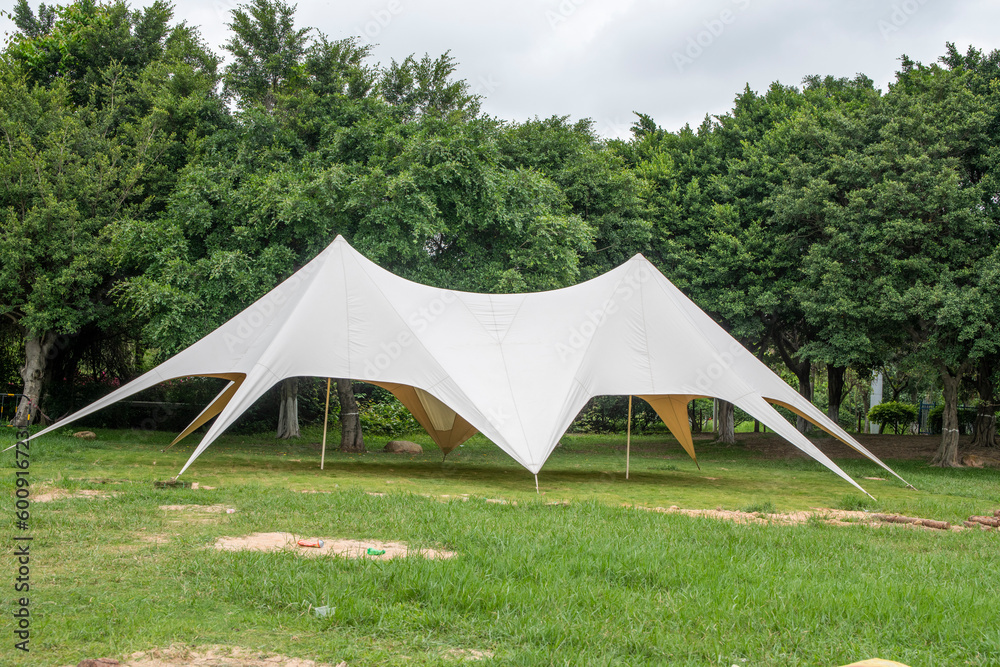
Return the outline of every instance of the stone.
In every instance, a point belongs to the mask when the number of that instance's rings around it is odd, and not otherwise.
[[[422,447],[418,444],[410,441],[400,440],[395,440],[388,442],[384,449],[385,452],[390,453],[397,453],[418,454],[422,454]]]
[[[96,433],[89,431],[80,431],[72,434],[72,437],[78,438],[86,440],[93,440],[97,438]]]

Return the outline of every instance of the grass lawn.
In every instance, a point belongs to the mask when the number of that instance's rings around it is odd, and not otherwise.
[[[567,436],[539,474],[540,495],[530,474],[479,435],[443,462],[426,436],[412,436],[426,448],[422,456],[327,452],[326,470],[319,471],[318,430],[306,430],[301,441],[277,443],[266,436],[225,436],[206,451],[182,478],[215,489],[155,489],[151,483],[177,474],[194,443],[161,451],[173,434],[102,430],[92,443],[55,435],[31,444],[31,492],[97,490],[109,495],[63,498],[31,505],[31,653],[19,656],[9,630],[0,646],[0,664],[74,665],[83,658],[114,657],[178,643],[194,646],[220,644],[353,666],[458,664],[453,649],[489,651],[487,663],[510,665],[838,665],[877,656],[913,665],[1000,665],[1000,531],[935,532],[899,526],[750,525],[631,509],[623,506],[798,510],[819,507],[887,511],[955,522],[1000,508],[1000,475],[994,470],[929,468],[923,459],[886,461],[919,490],[911,491],[875,465],[853,458],[834,458],[879,500],[872,501],[814,462],[795,456],[764,456],[752,445],[766,437],[747,433],[735,447],[698,442],[700,471],[671,438],[659,434],[633,438],[630,480],[624,479],[624,437]],[[206,548],[219,537],[281,530],[310,537],[394,540],[458,552],[452,560],[400,559],[389,561],[303,558],[293,553],[222,552]],[[14,543],[14,464],[11,451],[2,456],[8,554]],[[166,504],[225,505],[235,514],[161,511]],[[7,625],[15,608],[15,561],[5,558]],[[331,606],[330,616],[317,617],[310,609]],[[0,444],[14,442],[10,431],[0,433]],[[369,450],[385,443],[371,436]]]

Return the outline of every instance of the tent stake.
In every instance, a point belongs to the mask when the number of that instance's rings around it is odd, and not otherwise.
[[[630,434],[631,428],[632,406],[632,396],[629,394],[627,427],[627,439],[626,462],[626,480],[630,479],[629,478],[630,452]]]
[[[534,474],[534,477],[536,489],[536,494],[540,493],[539,492],[539,490],[537,474]]]
[[[327,427],[329,407],[329,403],[331,380],[329,377],[327,381],[325,410],[324,417],[324,423],[322,441],[321,466],[321,470],[324,470],[325,460],[325,451],[327,432]]]

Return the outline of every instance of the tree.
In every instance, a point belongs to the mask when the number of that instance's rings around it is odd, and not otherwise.
[[[760,282],[752,271],[747,270],[751,261],[738,212],[721,177],[735,156],[726,154],[734,147],[723,140],[719,125],[708,119],[695,131],[686,126],[676,133],[668,133],[656,127],[648,117],[638,113],[639,120],[633,127],[633,140],[630,146],[615,146],[646,185],[642,190],[647,200],[647,215],[653,222],[652,243],[645,253],[673,282],[742,344],[755,352],[763,352],[767,331],[754,300],[760,292]],[[735,442],[735,411],[733,405],[718,400],[716,413],[721,416],[716,427],[722,442]],[[743,150],[742,144],[736,143],[736,149]]]
[[[123,93],[120,84],[132,79],[154,62],[163,58],[166,40],[173,30],[188,30],[182,26],[171,28],[172,6],[163,0],[157,0],[141,11],[131,11],[124,0],[117,0],[108,4],[100,4],[93,0],[81,0],[69,5],[52,7],[40,6],[37,16],[33,16],[26,0],[19,0],[15,12],[15,21],[20,31],[6,48],[7,55],[26,75],[31,83],[49,86],[60,80],[67,82],[71,103],[85,105],[93,101],[99,106],[113,103]]]
[[[880,345],[905,350],[921,362],[938,369],[945,400],[942,443],[933,461],[940,466],[959,466],[957,401],[960,379],[972,370],[979,358],[997,349],[997,334],[993,325],[998,307],[993,258],[1000,230],[992,213],[996,191],[977,175],[976,166],[990,149],[986,131],[991,113],[989,102],[971,92],[965,72],[920,66],[904,58],[903,69],[876,114],[877,140],[863,150],[849,154],[842,170],[860,176],[862,183],[835,207],[836,215],[829,218],[827,243],[811,245],[804,263],[809,301],[825,313],[826,330],[832,337],[834,328],[855,328]]]
[[[842,201],[856,184],[838,168],[843,155],[866,145],[872,133],[866,120],[870,109],[879,101],[870,79],[860,76],[852,80],[832,78],[806,77],[801,94],[775,85],[761,101],[744,95],[727,130],[749,132],[756,117],[765,119],[757,132],[758,139],[744,150],[740,160],[734,161],[726,180],[736,197],[735,203],[743,215],[757,220],[743,232],[753,250],[747,270],[756,278],[757,306],[770,340],[786,367],[796,375],[801,396],[813,401],[813,363],[821,360],[826,367],[828,380],[828,415],[838,422],[847,365],[871,363],[871,358],[858,351],[861,341],[850,340],[854,347],[844,345],[844,337],[820,336],[815,315],[800,296],[802,257],[812,245],[825,242],[829,218],[837,212],[829,203]],[[807,421],[798,416],[797,425],[800,431],[806,431]]]
[[[145,167],[156,159],[159,150],[156,118],[149,118],[125,138],[108,134],[110,114],[73,107],[67,86],[57,84],[52,90],[29,85],[21,76],[8,70],[0,74],[0,152],[0,215],[3,219],[0,249],[0,313],[13,322],[24,338],[25,354],[23,399],[15,422],[22,424],[39,411],[48,360],[58,353],[56,343],[60,334],[75,332],[87,324],[106,316],[110,306],[106,293],[117,275],[103,235],[111,224],[141,211],[136,185]]]
[[[279,440],[300,437],[298,413],[298,378],[286,378],[280,383],[279,402],[279,415],[276,436]]]
[[[56,17],[56,6],[47,6],[43,3],[39,5],[37,16],[31,9],[27,0],[18,0],[15,6],[13,17],[14,22],[20,32],[28,38],[37,38],[48,34],[54,25]]]
[[[647,251],[652,235],[652,226],[642,196],[643,183],[627,165],[618,148],[607,145],[596,136],[592,120],[584,119],[571,124],[566,116],[554,116],[543,120],[535,119],[522,123],[508,125],[499,137],[502,164],[509,168],[531,169],[538,172],[557,185],[564,195],[570,211],[593,229],[593,244],[580,258],[581,277],[586,279],[607,271],[623,263],[637,253]]]
[[[248,4],[240,5],[232,11],[232,22],[226,25],[234,33],[223,48],[232,54],[234,60],[227,68],[223,79],[226,93],[238,99],[242,105],[260,104],[269,111],[273,109],[279,94],[296,85],[302,76],[302,63],[307,51],[310,28],[294,29],[294,7],[279,0],[252,0]]]
[[[997,355],[988,355],[980,358],[976,371],[976,388],[978,393],[977,412],[974,428],[972,447],[991,447],[1000,445],[997,439],[996,413],[1000,406],[1000,398],[997,391],[997,372],[1000,367]]]
[[[360,426],[359,409],[350,379],[336,379],[336,385],[340,409],[341,437],[340,450],[345,452],[358,453],[366,451],[364,446],[362,430]]]
[[[408,121],[427,116],[443,119],[455,114],[470,119],[479,113],[478,97],[470,93],[467,81],[452,78],[457,68],[457,61],[447,52],[433,60],[427,53],[418,61],[412,54],[399,63],[392,59],[389,67],[382,73],[377,89],[385,101],[393,107],[400,120]]]
[[[717,441],[726,444],[735,444],[735,406],[730,402],[719,399],[715,399],[715,405]]]
[[[100,6],[86,0],[50,12],[43,8],[35,20],[24,2],[17,9],[21,31],[6,47],[0,70],[0,134],[3,138],[0,163],[0,289],[0,311],[25,337],[24,396],[17,420],[22,423],[38,412],[50,363],[74,343],[77,333],[95,324],[111,332],[126,332],[132,316],[116,308],[109,291],[129,267],[117,260],[111,243],[116,227],[141,219],[159,206],[153,177],[171,178],[164,170],[186,157],[185,145],[199,136],[191,117],[211,107],[211,70],[215,62],[201,50],[195,34],[183,27],[168,29],[169,6],[158,2],[142,12],[130,12],[123,2]],[[169,131],[188,130],[182,140],[170,135]]]

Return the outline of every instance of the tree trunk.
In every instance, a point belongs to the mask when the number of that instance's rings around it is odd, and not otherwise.
[[[992,447],[997,445],[996,434],[996,393],[992,375],[993,368],[989,357],[984,357],[980,361],[977,373],[977,388],[979,395],[979,401],[976,420],[974,426],[972,446],[977,447]]]
[[[41,416],[40,409],[40,403],[43,390],[47,364],[55,351],[55,346],[58,336],[50,331],[39,335],[25,335],[25,364],[21,371],[21,376],[24,383],[23,394],[18,406],[14,420],[14,427],[25,427],[34,421],[37,422]]]
[[[340,450],[344,452],[366,452],[365,448],[357,403],[355,399],[352,382],[347,379],[336,379],[338,397],[340,405],[341,439]]]
[[[813,391],[813,387],[809,363],[803,364],[805,368],[804,372],[796,372],[799,384],[798,392],[808,401],[812,403]],[[797,415],[796,418],[796,426],[797,430],[804,434],[810,431],[811,424],[802,417]]]
[[[798,391],[807,401],[812,402],[813,388],[811,373],[811,363],[807,360],[800,359],[797,355],[799,347],[793,342],[787,339],[780,333],[772,337],[780,357],[789,369],[796,375],[799,384]],[[796,428],[802,433],[807,433],[810,428],[809,422],[797,414],[796,419]]]
[[[689,420],[692,433],[702,433],[702,421],[699,412],[696,407],[696,403],[693,399],[688,405]]]
[[[298,378],[287,378],[281,382],[280,391],[279,416],[276,437],[280,439],[296,438],[300,437],[297,396],[298,392]]]
[[[976,420],[974,427],[974,435],[972,443],[972,447],[992,447],[997,446],[997,435],[995,410],[996,406],[992,404],[979,404]]]
[[[840,424],[839,418],[841,405],[843,401],[845,383],[846,367],[827,364],[828,384],[828,405],[827,416],[836,424]]]
[[[961,467],[958,452],[959,437],[958,420],[958,391],[961,379],[961,371],[953,373],[945,364],[940,364],[940,371],[943,384],[944,410],[942,416],[942,441],[932,461],[932,465],[943,467]]]
[[[716,413],[718,418],[716,426],[717,432],[717,442],[728,444],[735,444],[735,413],[733,404],[716,398]]]

